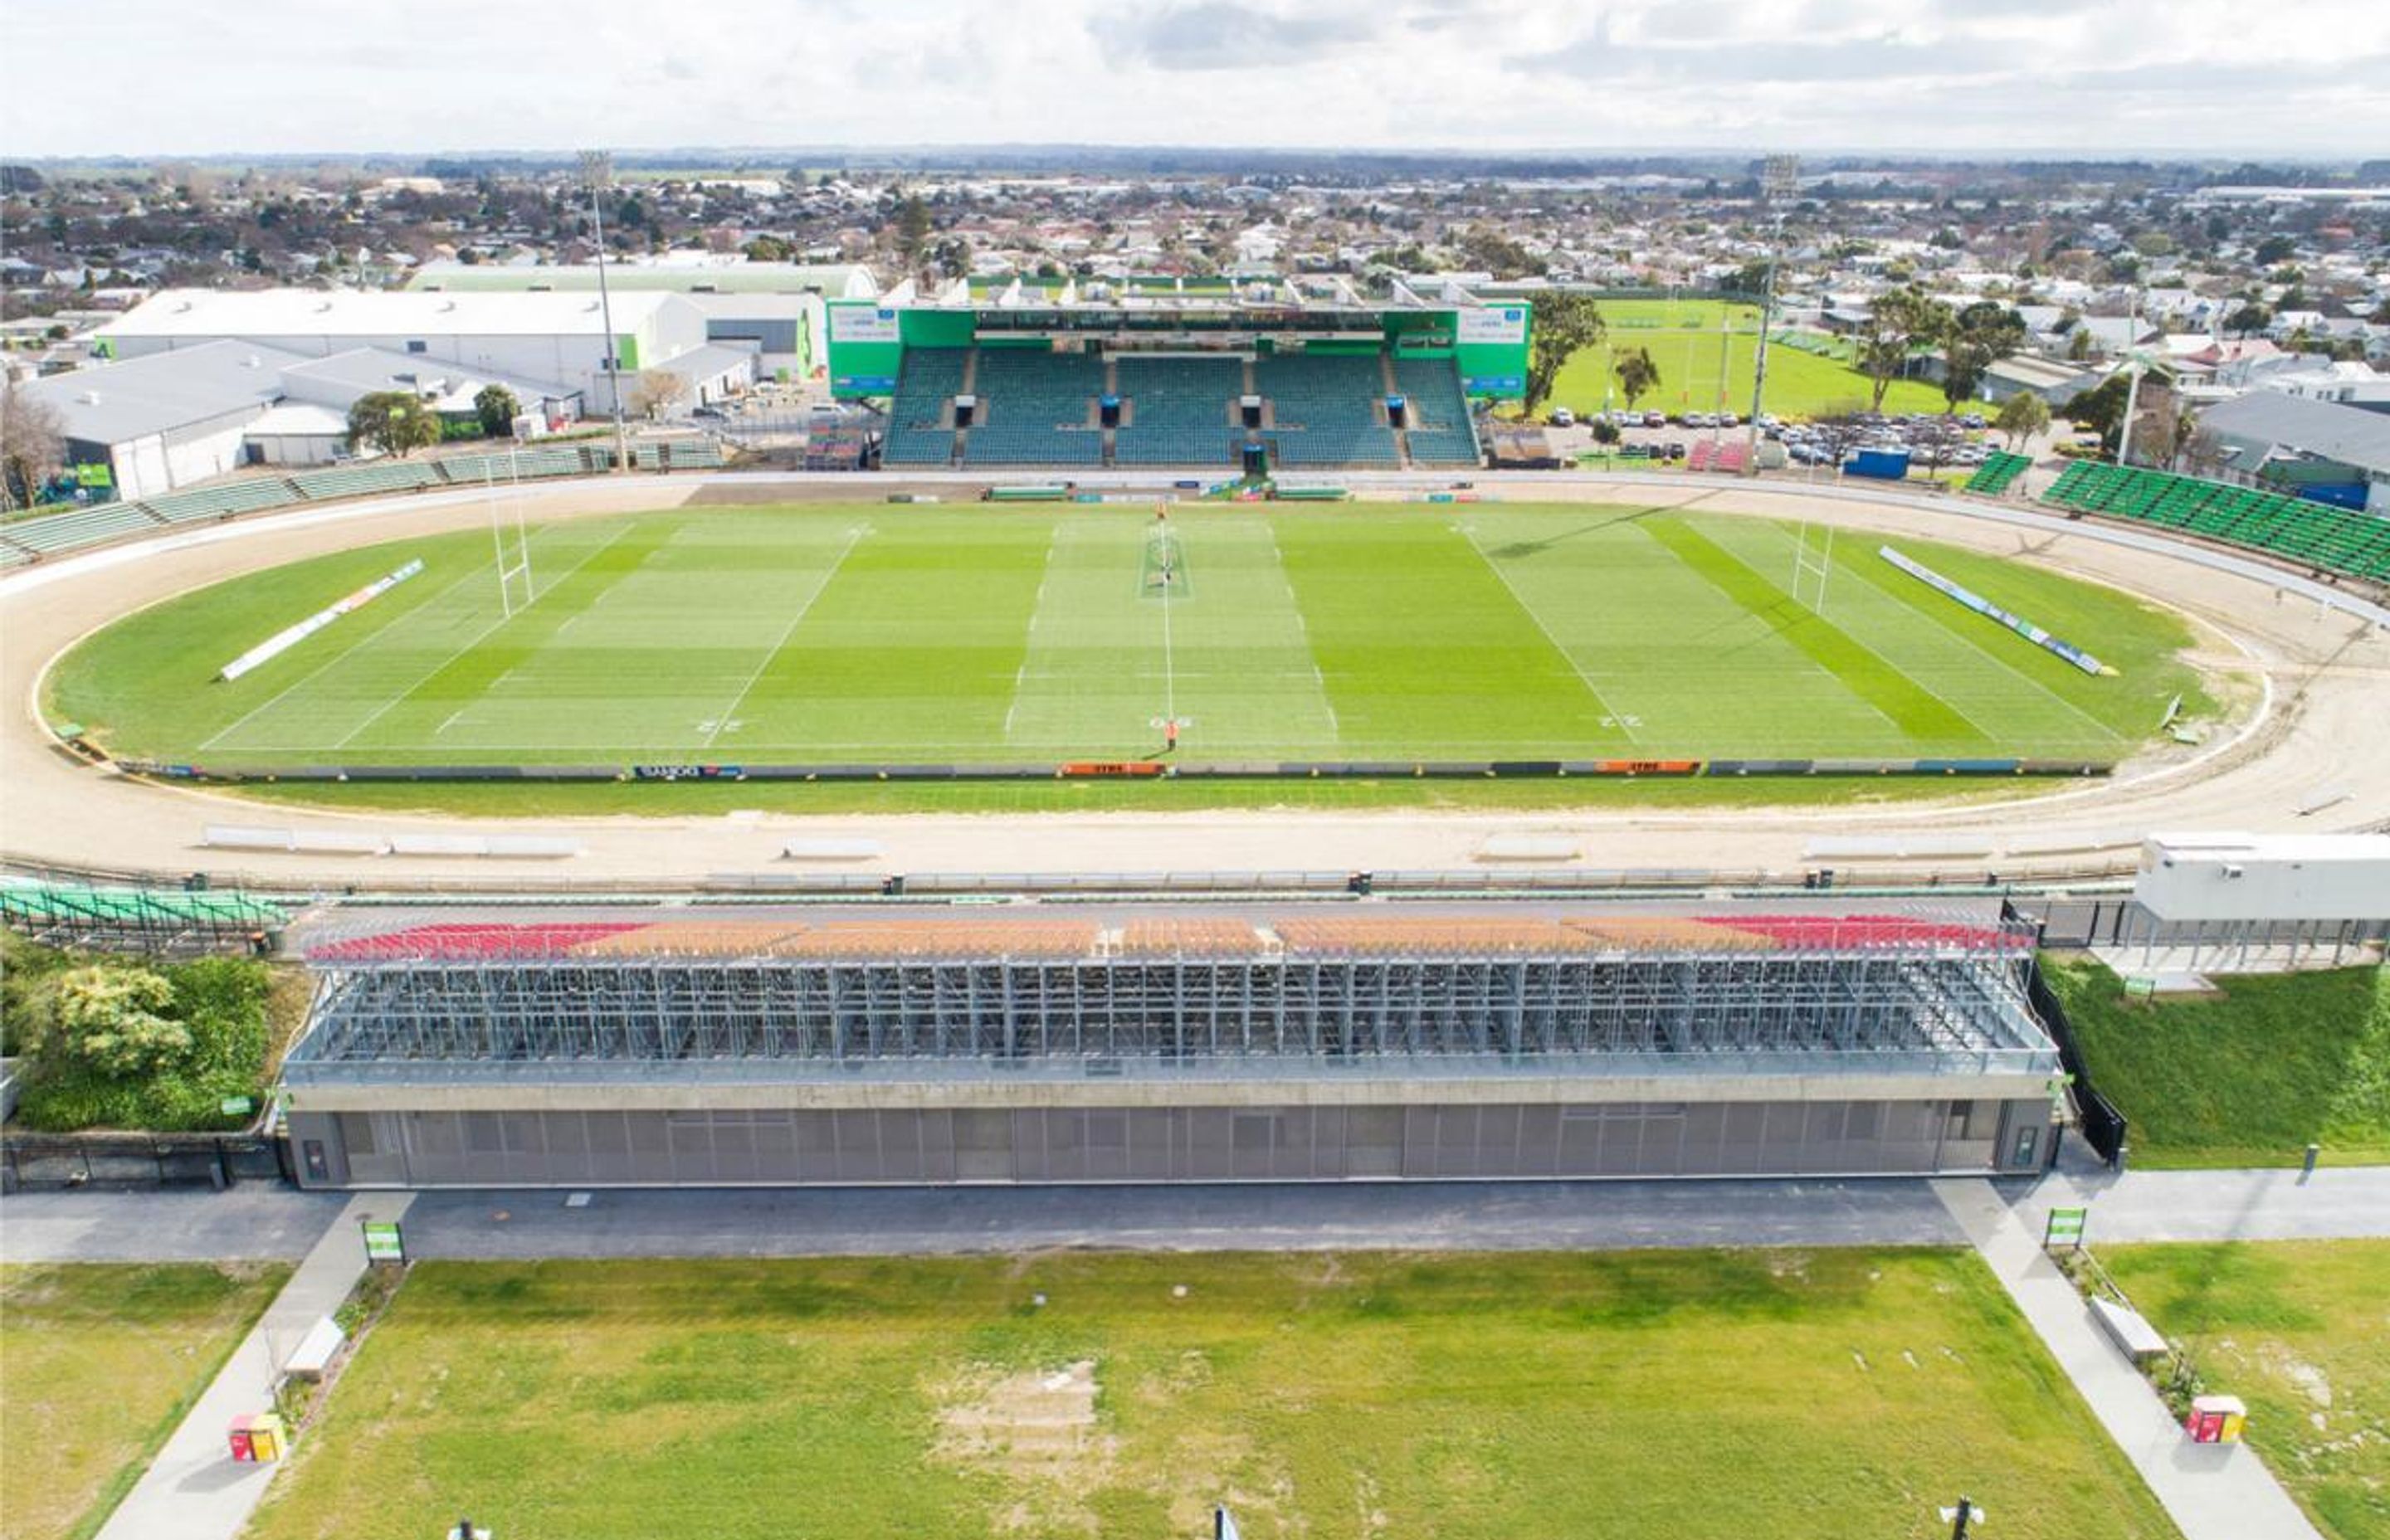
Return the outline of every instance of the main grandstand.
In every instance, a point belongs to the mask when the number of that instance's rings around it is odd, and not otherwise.
[[[929,298],[908,284],[878,300],[832,301],[828,307],[830,382],[835,395],[891,402],[881,463],[893,469],[1078,468],[1203,472],[1476,468],[1483,455],[1471,402],[1516,397],[1523,389],[1533,307],[1523,302],[1486,302],[1456,287],[1429,297],[1397,285],[1386,298],[1367,298],[1343,279],[1256,282],[1023,285],[980,292],[960,282]]]
[[[2046,1157],[2059,1057],[2025,1003],[2031,937],[1989,899],[1852,903],[1791,898],[1759,903],[1309,904],[728,908],[710,911],[344,912],[302,942],[319,983],[310,1029],[286,1058],[290,1128],[310,1187],[1157,1181],[2028,1172]]]

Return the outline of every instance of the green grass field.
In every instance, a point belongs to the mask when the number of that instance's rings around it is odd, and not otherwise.
[[[2128,1001],[2117,976],[2093,959],[2046,956],[2045,971],[2075,1030],[2092,1081],[2127,1117],[2132,1164],[2165,1168],[2285,1166],[2298,1164],[2308,1141],[2322,1144],[2326,1161],[2344,1164],[2390,1162],[2390,969],[2365,968],[2276,976],[2217,977],[2221,994],[2212,997]]]
[[[489,535],[467,533],[342,553],[201,591],[129,617],[75,649],[52,674],[49,705],[124,755],[249,767],[335,764],[1053,763],[1151,754],[1166,713],[1184,721],[1184,761],[1919,756],[2121,758],[2148,738],[2175,692],[2204,705],[2178,618],[2043,571],[1909,541],[1897,546],[2114,662],[2117,675],[2092,678],[1892,569],[1863,536],[1839,543],[1822,615],[1791,595],[1797,530],[1762,520],[1602,507],[1368,507],[1286,513],[1198,508],[1170,520],[1173,583],[1153,583],[1155,521],[1142,510],[926,510],[810,507],[688,510],[557,523],[531,534],[537,600],[503,616]],[[235,654],[412,557],[428,570],[237,682],[212,676]]]
[[[2390,1540],[2390,1240],[2102,1247],[2101,1260],[2155,1324],[2188,1349],[2212,1391],[2242,1396],[2251,1410],[2247,1438],[2330,1540]]]
[[[78,1540],[94,1534],[277,1290],[289,1270],[278,1264],[0,1265],[0,1534],[7,1540]]]
[[[1603,300],[1600,307],[1609,330],[1604,340],[1572,356],[1560,374],[1550,403],[1583,413],[1627,404],[1615,389],[1614,362],[1618,352],[1648,347],[1661,373],[1661,385],[1636,404],[1638,409],[1669,413],[1729,411],[1747,415],[1751,409],[1758,334],[1758,308],[1715,300]],[[1777,343],[1769,348],[1766,410],[1780,416],[1807,417],[1869,406],[1873,384],[1865,375],[1839,359]],[[1936,387],[1924,381],[1893,380],[1882,407],[1892,413],[1941,413],[1947,404]],[[1995,409],[1980,402],[1960,408],[1989,414]]]
[[[1047,1535],[1196,1536],[1223,1499],[1250,1536],[1421,1534],[1527,1540],[1601,1534],[1808,1540],[1941,1535],[1933,1508],[1966,1490],[2017,1540],[2152,1540],[2175,1534],[1980,1264],[1958,1251],[1878,1251],[1476,1255],[1055,1255],[960,1259],[419,1265],[335,1391],[328,1417],[267,1498],[251,1540],[411,1540],[464,1511],[503,1536]]]

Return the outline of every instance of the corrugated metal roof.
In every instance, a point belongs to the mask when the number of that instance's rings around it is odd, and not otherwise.
[[[2230,440],[2265,442],[2282,448],[2319,456],[2365,469],[2390,474],[2390,415],[2329,403],[2308,400],[2268,390],[2257,390],[2208,408],[2201,417],[2201,425]]]
[[[478,335],[604,335],[606,326],[598,297],[593,293],[471,293],[285,289],[229,291],[182,289],[166,290],[97,329],[109,339],[236,337],[244,339]],[[657,311],[681,302],[672,293],[614,294],[610,303],[616,332],[633,331]]]
[[[252,406],[260,410],[281,396],[280,370],[302,361],[302,355],[249,341],[223,340],[206,345],[84,367],[26,382],[23,391],[57,409],[67,439],[111,446],[218,417]]]

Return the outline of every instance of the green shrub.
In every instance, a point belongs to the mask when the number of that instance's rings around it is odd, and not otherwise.
[[[266,1005],[270,976],[264,965],[247,959],[206,958],[157,968],[128,959],[84,956],[11,941],[6,951],[6,978],[0,994],[0,1035],[28,1057],[17,1119],[25,1127],[47,1132],[105,1127],[181,1131],[240,1127],[248,1119],[221,1110],[225,1099],[261,1092],[269,1046]]]

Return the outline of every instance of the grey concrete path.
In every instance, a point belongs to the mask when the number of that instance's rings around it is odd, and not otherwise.
[[[2122,1174],[2070,1161],[2036,1187],[2019,1204],[2022,1215],[2037,1237],[2051,1206],[2088,1206],[2087,1238],[2093,1245],[2154,1241],[2284,1240],[2390,1238],[2390,1167],[2323,1167],[2305,1179],[2297,1170],[2136,1171]]]
[[[249,1184],[221,1193],[201,1189],[143,1192],[82,1191],[19,1193],[0,1200],[0,1262],[17,1263],[298,1260],[313,1247],[347,1200],[343,1193],[302,1193],[277,1184]]]
[[[2321,1540],[2317,1532],[2247,1444],[2192,1444],[2146,1380],[2096,1326],[2076,1289],[2040,1249],[2038,1233],[1991,1183],[1977,1178],[1934,1182],[1935,1192],[2101,1423],[2140,1474],[2187,1540]]]
[[[300,1263],[290,1278],[98,1534],[98,1540],[235,1540],[280,1465],[237,1463],[229,1457],[226,1436],[229,1424],[238,1415],[269,1409],[276,1367],[316,1320],[334,1313],[366,1269],[359,1220],[400,1218],[411,1204],[410,1193],[357,1195],[347,1202]]]
[[[1674,1182],[869,1189],[598,1190],[585,1208],[568,1208],[559,1190],[422,1192],[408,1225],[410,1251],[421,1258],[530,1259],[622,1256],[749,1256],[1007,1251],[1067,1247],[1132,1250],[1582,1249],[1766,1245],[1959,1245],[1964,1240],[1922,1181]]]

